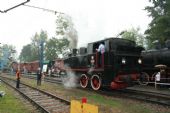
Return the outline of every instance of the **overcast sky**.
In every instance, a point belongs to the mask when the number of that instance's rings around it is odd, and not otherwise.
[[[82,46],[89,42],[99,40],[108,37],[114,37],[123,30],[132,28],[133,27],[140,27],[142,34],[146,30],[151,20],[148,16],[147,12],[143,9],[149,4],[148,0],[30,0],[30,2],[26,4],[50,9],[65,13],[71,16],[76,29],[78,33],[78,46]],[[23,45],[25,45],[31,42],[30,37],[31,39],[36,32],[40,33],[41,29],[47,31],[49,38],[55,35],[56,23],[55,25],[56,16],[52,13],[45,11],[24,6],[21,6],[17,8],[10,11],[6,13],[0,13],[0,43],[7,44],[11,44],[16,46],[17,51],[21,51]],[[21,3],[27,0],[0,0],[0,10],[6,10],[12,6]]]

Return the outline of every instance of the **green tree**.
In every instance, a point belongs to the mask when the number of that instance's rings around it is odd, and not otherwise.
[[[69,41],[68,40],[64,38],[65,39],[59,39],[52,37],[54,38],[49,39],[46,44],[46,51],[45,49],[46,52],[45,53],[46,59],[51,60],[53,60],[59,57],[60,54],[64,54],[63,53],[66,49],[66,47],[67,49],[69,45]]]
[[[57,50],[57,46],[56,42],[57,44],[57,39],[53,37],[54,38],[52,38],[47,41],[45,50],[46,52],[45,53],[46,59],[51,60],[58,58]]]
[[[46,42],[48,38],[47,33],[46,31],[41,30],[40,34],[36,33],[35,34],[33,38],[32,37],[32,41],[31,45],[32,43],[32,48],[31,48],[33,56],[32,54],[32,61],[37,60],[39,60],[40,56],[39,54],[40,52],[40,45],[43,41],[45,43]]]
[[[146,47],[146,42],[143,34],[140,33],[140,28],[135,28],[137,29],[134,28],[130,28],[132,29],[127,30],[122,34],[122,38],[130,40],[135,41],[137,45],[144,47]]]
[[[154,5],[152,6],[148,6],[144,9],[148,11],[150,17],[152,17],[152,20],[150,24],[149,23],[149,28],[145,31],[146,37],[148,40],[148,44],[151,49],[153,47],[153,43],[151,43],[157,40],[163,45],[166,40],[170,39],[170,0],[148,0]]]
[[[42,30],[41,30],[40,34],[36,33],[35,34],[32,38],[31,40],[31,44],[29,44],[23,47],[23,48],[20,54],[20,57],[19,57],[22,62],[28,62],[32,61],[39,60],[40,56],[39,54],[40,52],[40,43],[43,42],[41,41],[46,42],[48,37],[47,36],[47,32]]]
[[[76,29],[75,30],[74,25],[70,16],[63,14],[61,14],[57,16],[56,23],[57,27],[56,28],[56,35],[58,39],[62,39],[61,38],[69,40],[70,44],[69,42],[69,47],[71,48],[75,48],[77,47],[78,37]]]
[[[15,46],[6,44],[3,44],[0,48],[0,61],[2,61],[4,65],[5,68],[9,68],[11,63],[16,60],[16,53]]]
[[[23,47],[21,51],[21,53],[19,57],[20,61],[24,62],[28,62],[32,61],[32,59],[33,53],[32,55],[32,51],[31,47],[32,49],[31,44],[28,44],[24,46]]]

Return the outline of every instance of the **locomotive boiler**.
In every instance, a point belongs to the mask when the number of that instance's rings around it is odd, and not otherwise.
[[[134,81],[138,80],[140,75],[141,69],[142,60],[140,55],[143,48],[138,46],[136,46],[135,42],[129,40],[118,38],[108,38],[106,39],[90,43],[88,43],[87,48],[83,47],[78,50],[77,49],[73,49],[73,53],[68,56],[68,57],[64,58],[64,65],[61,70],[63,71],[61,72],[66,74],[70,71],[72,71],[76,74],[78,78],[78,82],[82,88],[85,88],[89,86],[94,90],[98,90],[102,87],[109,87],[112,89],[117,89],[124,88],[128,86]],[[96,50],[101,42],[105,45],[105,50],[104,55],[100,56],[100,53]],[[100,57],[101,57],[102,61],[100,63]]]

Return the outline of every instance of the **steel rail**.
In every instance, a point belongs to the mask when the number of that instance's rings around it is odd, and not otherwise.
[[[114,90],[106,89],[102,90],[94,91],[90,88],[83,89],[81,88],[82,90],[86,90],[94,92],[96,92],[103,95],[115,97],[126,98],[134,99],[142,101],[151,103],[156,104],[170,106],[170,94],[166,94],[150,91],[145,91],[138,89],[139,90],[132,89],[134,90],[130,89]],[[51,83],[56,83],[61,84],[61,81],[53,79],[47,78],[46,78],[43,80]],[[28,77],[27,75],[27,78],[31,78],[34,79],[37,77]]]
[[[23,91],[22,90],[23,85],[25,88],[30,88],[34,90],[35,91],[37,91],[41,93],[40,97],[41,95],[41,97],[44,96],[48,97],[49,100],[49,97],[52,101],[52,98],[54,102],[56,100],[60,102],[59,104],[65,106],[70,106],[70,102],[69,101],[62,98],[56,96],[52,94],[42,90],[36,88],[23,83],[20,84],[22,87],[18,89],[14,87],[16,85],[10,85],[12,84],[8,82],[12,82],[10,81],[15,82],[15,80],[9,78],[3,77],[1,75],[1,80],[6,84],[14,89],[18,92],[25,98],[27,99],[41,111],[41,112],[46,113],[52,113],[52,111],[49,111],[46,107],[48,106],[43,106],[43,104],[41,103],[36,102],[36,99],[30,97],[33,96],[34,98],[34,96],[36,97],[37,95],[32,95],[28,94],[28,92],[23,93],[25,92]],[[40,100],[45,102],[46,101],[45,97],[44,100]],[[57,105],[56,108],[58,107]]]

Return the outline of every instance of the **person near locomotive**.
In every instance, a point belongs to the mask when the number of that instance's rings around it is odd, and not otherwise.
[[[20,78],[21,74],[20,76],[20,70],[18,69],[16,73],[16,88],[19,88],[20,82]]]
[[[99,49],[95,49],[98,51],[99,55],[98,54],[99,58],[99,66],[103,66],[101,65],[104,64],[104,57],[105,47],[104,43],[100,43],[99,47],[97,48]]]
[[[41,85],[41,77],[42,75],[41,70],[42,69],[38,68],[37,73],[37,86]]]

